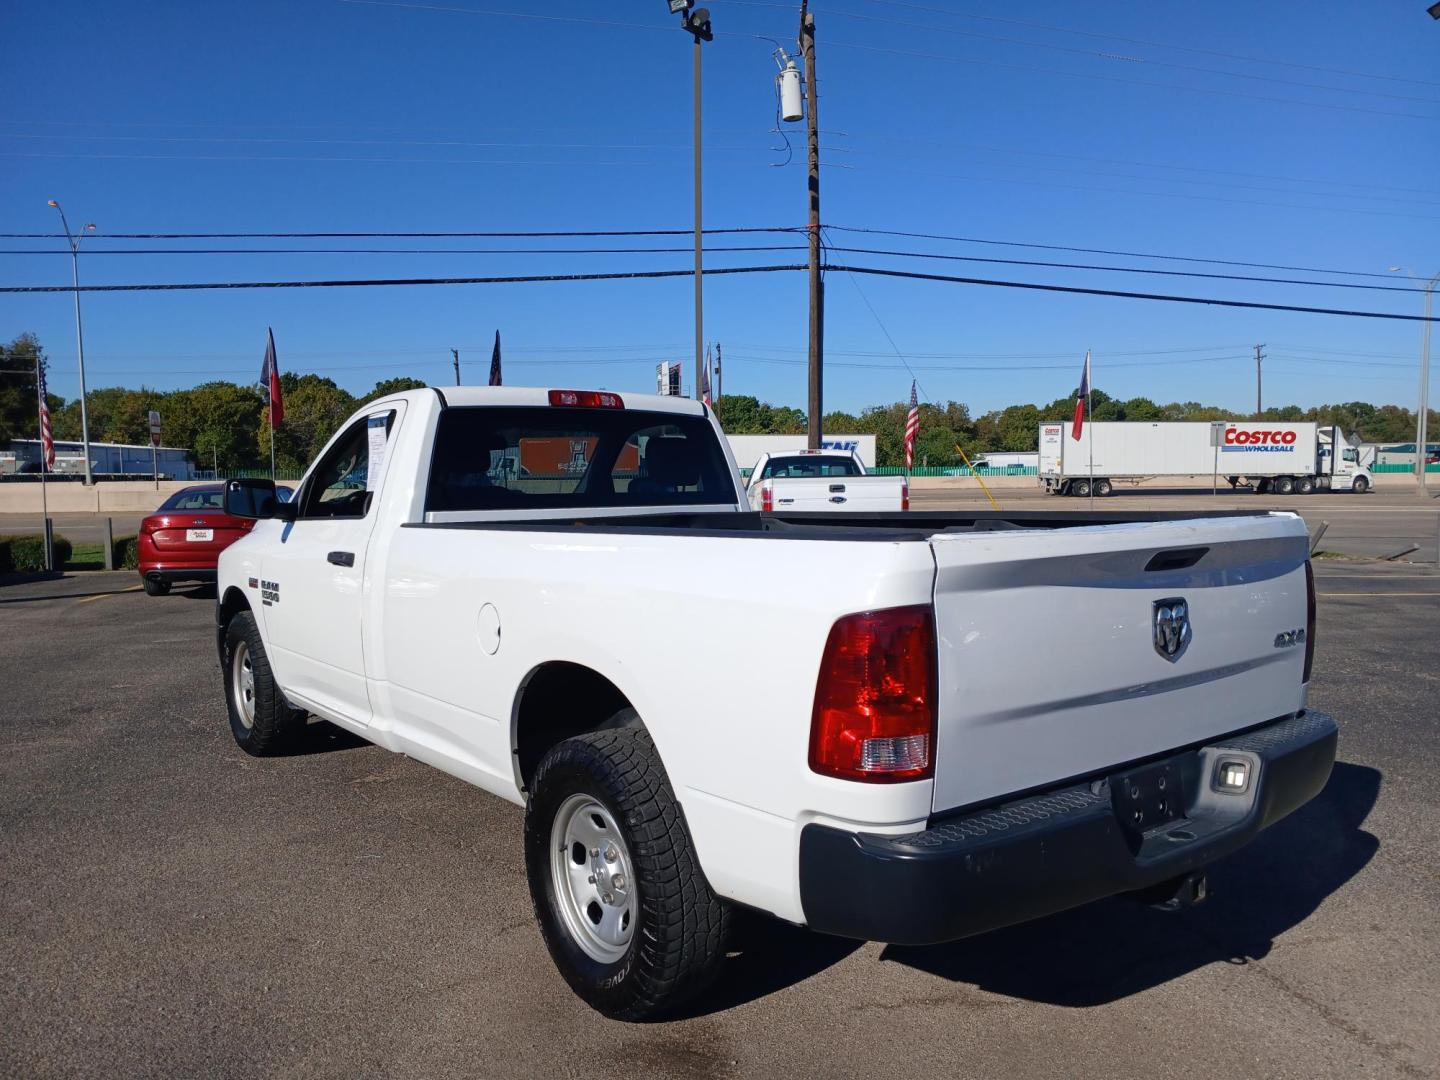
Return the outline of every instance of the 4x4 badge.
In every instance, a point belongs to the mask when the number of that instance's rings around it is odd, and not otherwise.
[[[1153,602],[1153,642],[1156,652],[1167,660],[1174,662],[1182,655],[1193,637],[1187,603],[1183,597],[1171,597]]]

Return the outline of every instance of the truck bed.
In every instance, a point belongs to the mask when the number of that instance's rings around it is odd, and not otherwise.
[[[566,531],[575,530],[629,534],[729,536],[739,532],[780,539],[849,541],[923,541],[939,533],[1058,529],[1173,521],[1267,516],[1271,510],[1243,510],[1088,512],[1009,511],[916,511],[874,514],[719,512],[671,512],[608,516],[408,523],[405,528],[519,531]]]

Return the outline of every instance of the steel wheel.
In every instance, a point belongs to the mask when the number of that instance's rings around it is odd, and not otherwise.
[[[250,729],[254,726],[256,707],[255,676],[249,648],[247,642],[241,641],[234,647],[231,664],[231,674],[232,694],[243,728]]]
[[[615,963],[625,955],[634,935],[637,908],[631,857],[626,844],[610,812],[594,798],[583,793],[569,796],[558,809],[551,829],[550,868],[556,904],[572,940],[592,959],[605,964]]]

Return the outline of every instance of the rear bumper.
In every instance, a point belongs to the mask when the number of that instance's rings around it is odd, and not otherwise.
[[[173,584],[184,582],[216,582],[218,570],[214,567],[188,567],[163,564],[159,566],[140,566],[139,573],[144,580],[161,581]]]
[[[930,944],[956,939],[1050,914],[1115,894],[1147,888],[1194,871],[1243,846],[1261,830],[1290,813],[1321,792],[1333,767],[1338,730],[1330,716],[1310,711],[1147,764],[1169,766],[1183,793],[1183,812],[1175,819],[1145,831],[1132,824],[1133,808],[1117,810],[1116,783],[1131,771],[1033,795],[983,810],[937,819],[923,832],[894,836],[848,832],[818,824],[806,825],[800,842],[800,892],[806,922],[814,929],[847,937],[901,944]],[[1217,792],[1211,779],[1221,760],[1248,761],[1251,777],[1244,794]]]

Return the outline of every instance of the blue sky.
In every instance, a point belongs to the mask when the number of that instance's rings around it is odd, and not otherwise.
[[[688,267],[689,254],[98,255],[143,243],[99,238],[106,232],[475,231],[691,227],[690,44],[659,0],[440,0],[424,6],[320,0],[104,5],[78,0],[0,0],[11,67],[0,122],[0,232],[55,232],[54,196],[75,223],[100,223],[80,267],[87,283],[492,275]],[[1190,4],[817,0],[824,219],[835,225],[1384,274],[1390,265],[1440,272],[1438,24],[1417,0]],[[827,409],[904,399],[911,377],[884,332],[906,356],[927,398],[964,400],[975,412],[1071,390],[1085,348],[1095,349],[1095,385],[1112,393],[1252,406],[1255,342],[1267,343],[1266,404],[1367,400],[1414,405],[1419,324],[1210,308],[831,274],[827,285]],[[507,382],[650,390],[656,361],[693,355],[690,279],[647,282],[89,295],[84,300],[88,384],[171,387],[258,374],[268,324],[274,327],[283,370],[315,370],[358,392],[393,374],[450,382],[450,347],[461,347],[468,381],[483,381],[494,329],[503,331]],[[798,4],[713,0],[716,40],[705,47],[705,222],[708,228],[804,224],[803,125],[789,125],[791,165],[776,134],[771,37],[793,52]],[[713,277],[706,285],[706,337],[725,346],[725,390],[804,407],[807,314],[804,274]],[[836,260],[962,275],[1419,314],[1419,294],[837,254]],[[69,295],[0,295],[0,338],[36,331],[53,359],[52,389],[69,397],[78,391]],[[833,232],[832,245],[1295,277],[1318,275]],[[69,257],[0,254],[0,284],[69,284]],[[708,266],[803,262],[803,251],[714,252]],[[335,247],[337,241],[173,242],[152,247]],[[795,237],[711,238],[712,246],[795,243]],[[55,241],[2,240],[4,250],[61,250]],[[635,246],[687,247],[684,237],[634,240]],[[460,248],[517,246],[473,240],[442,242]],[[1393,287],[1402,279],[1327,278]],[[619,246],[594,241],[551,242],[550,247]]]

